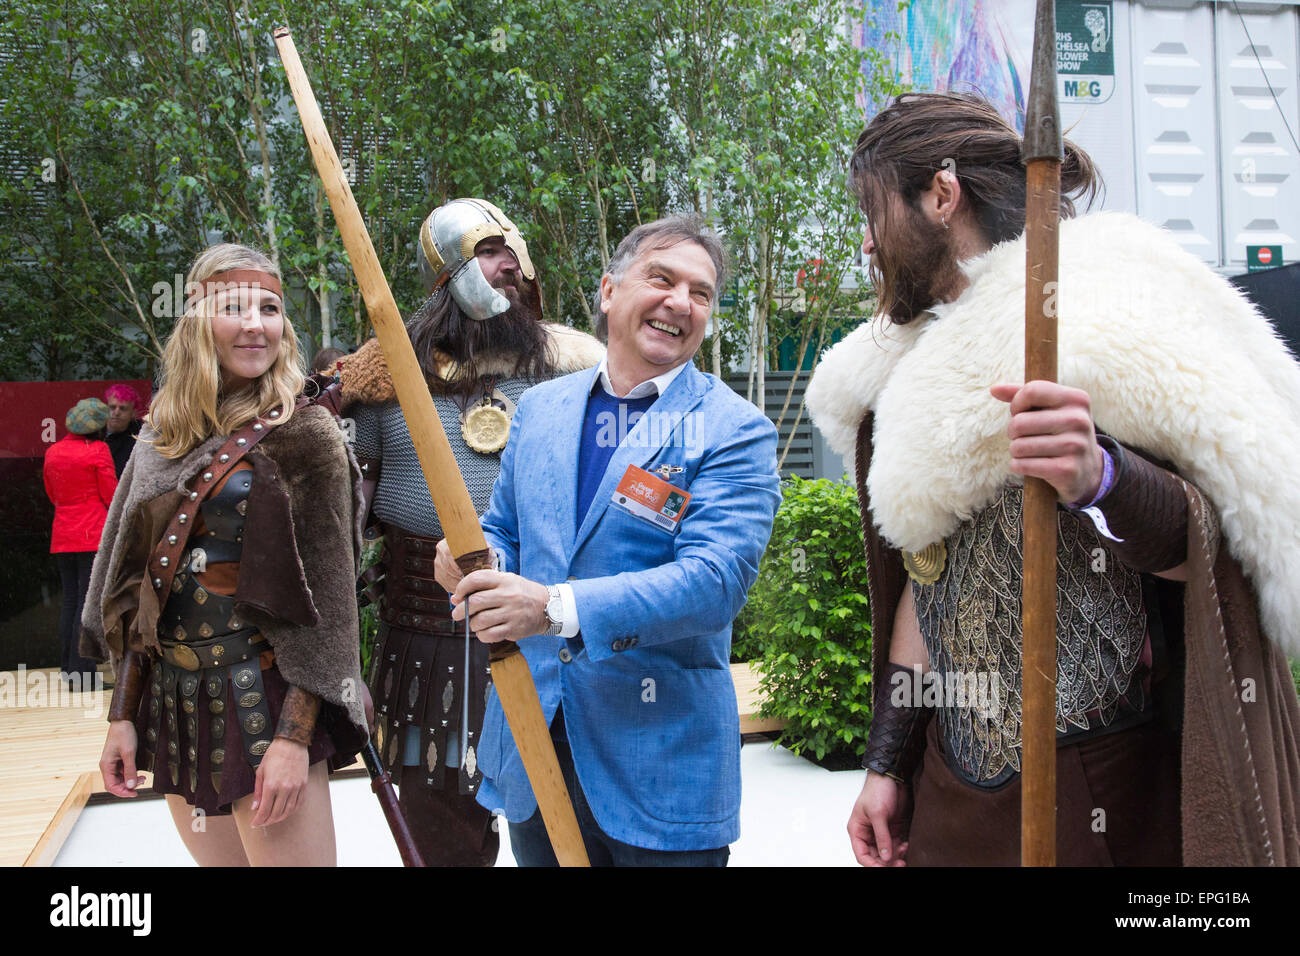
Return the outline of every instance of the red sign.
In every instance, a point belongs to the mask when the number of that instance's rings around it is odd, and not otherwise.
[[[124,381],[119,379],[87,382],[0,382],[0,458],[43,458],[47,447],[67,434],[65,423],[66,413],[81,399],[93,397],[103,400],[106,389],[113,384],[129,384],[148,403],[152,396],[152,384],[147,380]],[[138,416],[145,411],[137,408]]]
[[[1272,259],[1272,252],[1270,248],[1266,246],[1264,246],[1259,249],[1258,258],[1261,264],[1269,264]]]

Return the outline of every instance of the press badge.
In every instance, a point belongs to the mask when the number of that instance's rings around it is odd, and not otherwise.
[[[624,510],[653,524],[670,533],[675,533],[692,497],[689,493],[654,475],[636,466],[629,466],[611,499],[613,503]]]

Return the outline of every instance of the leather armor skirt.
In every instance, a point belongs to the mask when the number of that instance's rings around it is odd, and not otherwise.
[[[473,637],[467,642],[464,624],[451,621],[448,594],[432,577],[436,541],[386,528],[387,564],[371,691],[375,706],[377,749],[390,773],[415,762],[425,770],[416,778],[421,785],[440,790],[444,784],[444,768],[449,750],[459,759],[459,793],[474,794],[483,776],[477,768],[477,749],[491,681],[487,646]],[[418,760],[405,759],[411,736],[418,735]]]

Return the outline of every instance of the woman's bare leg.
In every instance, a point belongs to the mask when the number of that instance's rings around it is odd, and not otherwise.
[[[218,816],[197,812],[180,795],[168,794],[165,799],[179,834],[188,851],[199,866],[246,867],[250,865],[243,848],[241,836],[233,816]]]
[[[251,810],[252,794],[235,802],[233,812],[248,860],[254,866],[336,866],[336,843],[328,783],[327,762],[323,760],[311,765],[301,804],[286,820],[268,827],[254,828],[250,825],[256,811]]]

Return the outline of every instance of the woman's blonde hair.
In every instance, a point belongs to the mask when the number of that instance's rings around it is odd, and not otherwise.
[[[280,278],[279,270],[261,252],[239,244],[218,244],[203,251],[191,267],[186,284],[186,306],[164,348],[160,386],[146,420],[157,435],[153,445],[166,458],[179,458],[213,435],[229,435],[257,417],[279,407],[283,411],[277,422],[283,424],[292,416],[296,397],[302,392],[305,379],[295,333],[282,305],[283,328],[278,355],[271,367],[254,382],[227,395],[221,392],[221,371],[212,331],[215,297],[191,295],[190,291],[212,276],[233,269],[254,269]]]

